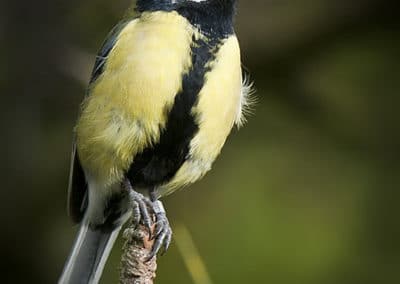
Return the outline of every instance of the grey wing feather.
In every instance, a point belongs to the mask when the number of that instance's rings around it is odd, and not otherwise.
[[[99,283],[100,278],[107,259],[120,230],[121,226],[116,227],[111,231],[107,231],[97,230],[90,227],[85,220],[83,220],[77,237],[75,241],[73,249],[64,268],[63,272],[58,282],[60,284]]]
[[[83,218],[87,205],[87,183],[84,172],[79,159],[76,147],[76,138],[74,137],[73,145],[72,149],[70,171],[68,193],[68,211],[71,218],[74,222],[79,223]],[[131,19],[129,20],[123,21],[115,26],[108,35],[96,57],[89,85],[95,82],[102,73],[107,60],[108,55],[114,46],[120,32]],[[90,95],[90,88],[88,88],[87,95]]]
[[[68,193],[68,209],[69,215],[74,222],[79,223],[82,219],[87,206],[87,184],[85,176],[77,154],[76,147],[76,143],[74,140],[72,149],[70,171]]]
[[[120,32],[126,25],[129,21],[128,19],[127,21],[123,21],[116,25],[111,31],[108,35],[101,48],[96,57],[95,63],[92,72],[90,82],[90,84],[94,82],[102,73],[104,68],[104,66],[107,60],[108,55],[114,46]]]

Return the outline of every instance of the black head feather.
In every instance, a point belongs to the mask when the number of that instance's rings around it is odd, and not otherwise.
[[[186,18],[195,26],[205,33],[215,35],[219,37],[224,37],[233,33],[233,20],[236,10],[236,0],[210,0],[198,2],[185,0],[180,0],[173,4],[171,0],[138,0],[136,8],[137,12],[156,11],[175,11],[177,12]]]

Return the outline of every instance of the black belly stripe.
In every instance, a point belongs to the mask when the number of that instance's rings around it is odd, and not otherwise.
[[[165,183],[171,180],[181,166],[187,158],[191,139],[194,137],[199,128],[191,111],[197,102],[198,95],[204,84],[205,79],[205,75],[211,68],[206,64],[213,60],[217,51],[217,43],[220,41],[216,38],[207,42],[202,39],[197,40],[193,39],[193,43],[191,48],[192,60],[192,66],[188,73],[183,75],[182,82],[182,90],[175,97],[174,104],[170,110],[166,110],[167,116],[166,128],[162,129],[159,141],[151,147],[145,149],[140,154],[136,155],[126,175],[129,179],[133,187],[140,187],[153,188],[158,185]]]

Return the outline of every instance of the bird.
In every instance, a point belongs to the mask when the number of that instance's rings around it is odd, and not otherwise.
[[[80,225],[74,245],[58,282],[62,284],[81,283],[98,283],[109,254],[123,224],[132,216],[135,223],[146,227],[155,243],[147,259],[153,258],[160,250],[167,250],[172,238],[172,231],[161,198],[193,183],[203,177],[211,168],[232,129],[243,124],[251,102],[252,85],[242,69],[240,47],[234,28],[234,19],[237,8],[237,0],[137,0],[133,8],[133,13],[128,13],[111,31],[97,54],[91,76],[74,129],[68,192],[68,210],[72,220]],[[149,229],[154,224],[154,230]]]

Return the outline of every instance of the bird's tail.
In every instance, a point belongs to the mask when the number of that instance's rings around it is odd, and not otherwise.
[[[62,274],[59,280],[58,284],[93,284],[98,283],[108,256],[122,226],[115,227],[111,230],[103,230],[96,228],[91,228],[85,218],[84,218],[81,223],[79,232],[74,244],[73,249],[66,263]]]

